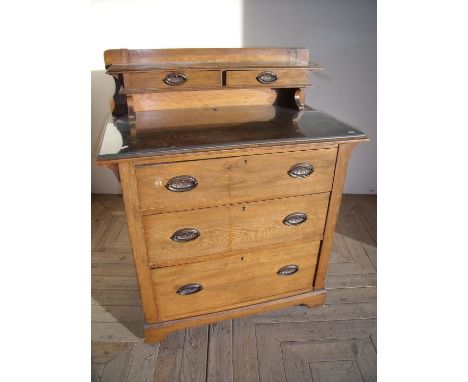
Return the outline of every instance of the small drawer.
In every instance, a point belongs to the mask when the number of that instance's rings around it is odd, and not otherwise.
[[[300,242],[270,246],[242,252],[235,255],[209,261],[156,269],[151,271],[151,275],[159,319],[163,321],[239,307],[312,290],[313,281],[317,260],[320,241],[313,242]]]
[[[310,194],[330,191],[332,186],[337,150],[336,148],[225,158],[164,164],[136,166],[136,172],[141,208],[156,213],[177,211],[244,202]]]
[[[242,250],[260,246],[320,237],[323,233],[330,193],[319,194],[209,208],[153,215],[143,216],[143,223],[149,260],[152,265],[157,267],[203,260],[203,256]]]
[[[142,72],[128,73],[124,75],[124,86],[126,90],[136,90],[165,89],[188,88],[207,88],[220,87],[222,84],[222,75],[220,70],[176,70],[174,71],[158,71]]]
[[[305,86],[309,84],[308,70],[296,69],[267,69],[263,70],[228,70],[226,73],[226,86],[230,87],[257,86],[277,87],[298,86]]]

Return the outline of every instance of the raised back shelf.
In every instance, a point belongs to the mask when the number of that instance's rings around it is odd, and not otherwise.
[[[307,65],[309,60],[309,53],[308,49],[302,48],[206,48],[202,49],[189,48],[185,49],[113,49],[104,51],[104,56],[106,67],[115,64],[136,64],[145,65],[169,63],[173,63],[178,65],[191,64],[200,64],[204,65],[207,63],[222,64],[231,63],[240,63],[256,65],[273,62],[283,65]]]
[[[127,116],[134,120],[137,112],[156,110],[202,107],[214,107],[244,105],[279,105],[302,111],[304,104],[304,88],[310,85],[309,72],[320,69],[318,65],[309,63],[309,53],[307,49],[299,48],[239,48],[235,49],[173,49],[151,50],[130,50],[126,49],[108,50],[104,54],[107,73],[114,77],[116,85],[113,116]]]

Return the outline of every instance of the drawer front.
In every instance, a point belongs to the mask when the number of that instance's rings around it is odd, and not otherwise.
[[[135,89],[165,89],[188,88],[207,88],[218,87],[222,85],[222,78],[221,71],[217,70],[196,71],[192,70],[187,70],[185,71],[158,71],[131,73],[125,74],[124,82],[126,90]]]
[[[260,249],[245,251],[236,255],[209,261],[156,269],[151,271],[158,313],[160,320],[169,320],[243,306],[293,294],[312,290],[312,286],[320,242],[300,242],[264,247]]]
[[[271,199],[331,191],[337,148],[246,156],[145,166],[136,166],[136,172],[141,210],[151,210],[156,213],[177,211],[250,201]],[[293,171],[302,172],[302,176],[294,176]],[[310,165],[308,174],[306,165]]]
[[[265,201],[161,214],[144,216],[143,221],[149,259],[152,266],[163,266],[193,261],[199,261],[204,256],[246,249],[266,245],[318,237],[323,234],[329,199],[329,193],[321,193],[312,195]]]
[[[309,85],[308,71],[306,70],[272,69],[267,69],[263,70],[228,70],[226,73],[226,86],[230,87],[245,86],[259,86],[274,87],[297,86],[302,86]]]

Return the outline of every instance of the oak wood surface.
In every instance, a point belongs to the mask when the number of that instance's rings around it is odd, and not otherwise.
[[[163,341],[171,333],[182,328],[198,326],[208,323],[212,323],[259,313],[269,312],[273,310],[296,305],[306,305],[310,308],[323,305],[326,295],[326,290],[301,293],[295,293],[290,296],[280,297],[272,300],[249,305],[206,314],[201,316],[183,318],[176,320],[166,321],[145,326],[145,342],[149,343]]]
[[[136,166],[136,172],[142,211],[152,209],[152,212],[165,212],[242,202],[252,200],[260,200],[330,191],[331,187],[336,156],[336,148],[261,155],[249,157],[225,158],[202,161],[193,161],[156,165]],[[167,190],[165,186],[170,179],[182,175],[189,175],[197,178],[198,184],[192,191],[178,193]],[[291,178],[287,172],[292,166],[300,163],[308,163],[314,166],[314,172],[306,178]]]
[[[316,261],[320,242],[299,242],[244,251],[239,254],[215,260],[156,269],[151,271],[152,278],[159,316],[163,320],[170,320],[252,304],[266,298],[272,299],[279,295],[298,290],[311,290]],[[202,284],[203,290],[190,295],[177,295],[177,290],[184,285],[191,283]],[[299,266],[299,270],[295,273],[285,276],[280,276],[276,273],[281,267],[292,264]]]
[[[337,222],[342,195],[349,159],[355,146],[354,144],[339,145],[333,182],[333,188],[331,193],[328,213],[326,221],[324,236],[320,252],[319,262],[317,266],[316,277],[314,283],[314,289],[322,289],[325,285],[325,281],[333,239],[333,235],[335,231],[335,227]]]
[[[210,255],[279,243],[284,243],[295,240],[310,239],[322,235],[328,208],[329,193],[321,193],[312,195],[218,207],[144,216],[143,221],[149,260],[157,266],[163,266],[180,262],[200,261],[200,257]],[[186,242],[175,242],[170,238],[174,233],[182,228],[194,228],[200,232],[200,236],[194,240]],[[282,223],[286,216],[298,212],[307,214],[307,220],[299,225],[291,226]]]
[[[238,124],[243,123],[261,121],[267,121],[273,119],[276,114],[276,108],[272,105],[263,105],[253,108],[246,108],[242,106],[223,107],[219,113],[219,109],[207,108],[189,109],[174,109],[149,111],[137,114],[137,120],[136,127],[139,136],[145,136],[145,132],[151,133],[156,131],[166,130],[171,133],[175,128],[188,127],[195,129],[209,129],[214,125]]]
[[[266,88],[264,89],[236,89],[183,91],[179,87],[177,91],[165,92],[141,93],[133,94],[134,108],[135,112],[139,112],[155,110],[164,110],[211,107],[234,106],[265,105],[271,105],[277,100],[277,92],[273,89]]]
[[[309,62],[305,64],[287,64],[280,62],[273,62],[250,63],[242,62],[216,63],[205,63],[201,62],[197,63],[183,62],[170,63],[157,62],[150,64],[111,64],[107,69],[106,73],[114,75],[126,72],[126,73],[139,72],[148,72],[156,70],[160,70],[171,71],[181,69],[208,70],[212,69],[229,70],[249,70],[269,68],[276,68],[292,70],[298,70],[319,71],[324,69],[318,64],[313,62]]]
[[[300,70],[268,68],[263,68],[256,70],[226,70],[226,86],[231,87],[243,86],[264,87],[275,87],[279,86],[300,87],[309,85],[308,70]],[[257,76],[263,71],[270,71],[275,73],[278,77],[274,82],[267,84],[262,83],[257,80]]]
[[[163,81],[167,75],[172,72],[166,71],[158,71],[144,72],[138,72],[126,74],[124,85],[125,89],[162,89],[171,90],[175,88],[181,89],[184,88],[210,88],[222,86],[222,78],[221,71],[217,70],[176,70],[173,72],[185,74],[186,82],[179,85],[168,85]]]
[[[233,63],[252,64],[257,65],[263,63],[273,62],[284,65],[308,65],[309,57],[309,50],[302,48],[186,48],[182,49],[109,49],[104,52],[104,58],[106,66],[114,64],[144,64],[167,63],[213,63],[220,64]]]
[[[157,318],[157,313],[155,308],[153,291],[151,283],[146,246],[145,242],[141,217],[139,210],[139,199],[137,194],[136,179],[133,165],[129,163],[119,163],[119,169],[122,186],[129,232],[132,243],[133,252],[138,278],[140,292],[143,303],[146,322],[156,322]]]

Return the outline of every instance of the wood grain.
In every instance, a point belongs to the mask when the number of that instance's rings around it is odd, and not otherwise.
[[[257,70],[230,70],[226,71],[226,86],[229,87],[247,86],[260,87],[300,87],[309,85],[308,70],[298,69],[286,69],[266,68],[262,68]],[[277,75],[277,79],[273,82],[268,84],[263,84],[257,80],[257,76],[263,71],[269,71],[273,72]]]
[[[206,378],[207,382],[232,381],[233,379],[233,360],[232,337],[233,324],[231,320],[221,322],[212,324],[209,328],[209,341],[210,339],[208,357],[207,376]]]
[[[143,216],[143,222],[148,252],[149,262],[155,266],[165,266],[185,262],[200,261],[202,257],[210,255],[258,247],[271,244],[286,243],[295,240],[313,239],[322,236],[328,205],[329,193],[322,193],[307,196],[287,198],[261,202],[254,202],[227,206],[184,211],[172,213]],[[185,242],[175,242],[171,238],[174,232],[183,228],[195,228],[200,232],[200,236],[193,241]],[[284,217],[297,212],[307,213],[307,220],[296,226],[290,226],[283,223]]]
[[[152,133],[156,131],[166,130],[172,132],[174,128],[188,127],[192,129],[205,129],[209,132],[215,125],[238,124],[272,120],[276,116],[276,111],[274,105],[264,105],[253,108],[246,108],[242,106],[234,106],[222,108],[199,108],[195,113],[193,109],[178,109],[147,111],[138,114],[136,126],[139,136],[145,136],[145,132]]]
[[[222,84],[222,76],[220,70],[178,70],[173,72],[184,74],[187,81],[179,85],[168,85],[163,81],[167,75],[172,72],[159,70],[155,70],[153,71],[128,73],[125,79],[125,90],[136,90],[166,89],[169,90],[191,88],[207,88],[220,87]]]
[[[133,94],[133,107],[135,112],[139,112],[155,110],[180,109],[190,109],[208,107],[237,106],[264,105],[271,105],[277,100],[277,93],[272,89],[234,89],[212,90],[184,91],[180,91],[148,93],[141,93]]]
[[[325,285],[325,279],[328,266],[329,260],[335,228],[338,217],[342,194],[347,170],[348,162],[355,144],[345,144],[339,145],[333,182],[333,188],[330,199],[329,209],[326,221],[324,236],[321,248],[314,286],[315,289],[322,289]]]
[[[296,65],[307,65],[309,58],[309,50],[302,48],[195,48],[184,49],[112,49],[104,51],[104,58],[106,66],[116,64],[136,63],[141,64],[168,63],[212,63],[223,64],[230,63],[257,64],[275,62],[279,64]]]
[[[168,320],[192,316],[203,313],[212,312],[255,303],[262,299],[275,297],[290,292],[311,290],[316,261],[320,242],[301,242],[287,245],[270,246],[265,248],[248,251],[230,257],[204,262],[161,268],[151,272],[159,317],[163,320]],[[178,295],[176,292],[182,285],[196,282],[204,287],[200,292],[189,295]],[[292,264],[299,266],[299,272],[286,276],[279,276],[277,272],[279,268]]]
[[[126,382],[153,382],[154,378],[154,372],[156,365],[160,344],[146,344],[141,342],[136,344],[134,350],[131,363],[128,372]]]
[[[148,265],[148,260],[146,248],[146,244],[144,239],[143,228],[141,217],[139,210],[139,199],[137,194],[136,179],[134,166],[130,163],[119,163],[119,169],[123,191],[123,196],[127,218],[130,237],[132,242],[133,254],[138,277],[140,293],[143,304],[146,322],[156,322],[157,315],[153,292]]]
[[[230,309],[218,312],[206,314],[201,316],[184,318],[177,320],[168,321],[147,325],[145,327],[145,342],[149,343],[162,341],[171,333],[183,328],[199,326],[204,324],[217,322],[221,321],[274,310],[296,305],[303,304],[312,307],[323,305],[326,294],[325,290],[296,294],[290,296],[278,298],[274,300],[254,304],[243,307]]]
[[[215,159],[197,162],[192,161],[164,164],[137,166],[136,171],[140,201],[142,210],[149,210],[153,213],[176,211],[255,200],[261,200],[331,191],[337,149],[321,149],[316,150],[239,157]],[[195,177],[199,183],[196,188],[188,192],[171,192],[164,187],[170,179],[182,175],[189,175]],[[314,172],[306,178],[292,178],[287,173],[290,168],[299,163],[308,163],[314,165]]]

